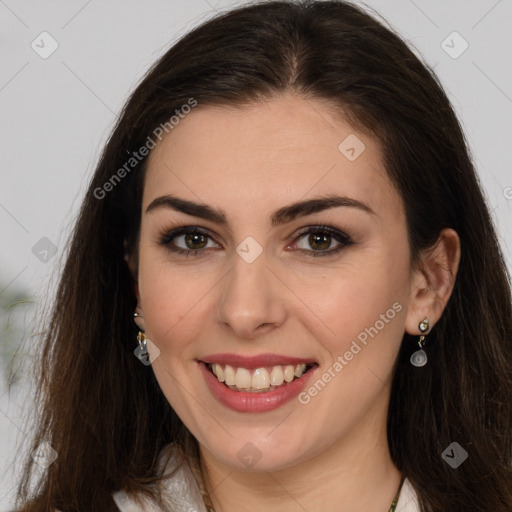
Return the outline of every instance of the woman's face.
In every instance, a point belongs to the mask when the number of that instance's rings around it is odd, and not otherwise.
[[[320,100],[307,100],[285,95],[245,108],[196,107],[156,147],[150,155],[144,187],[138,275],[138,297],[147,336],[160,352],[151,365],[164,395],[209,457],[233,468],[267,471],[287,468],[348,443],[370,449],[385,442],[385,424],[392,368],[404,331],[411,290],[408,241],[402,201],[388,179],[376,141],[334,116]]]

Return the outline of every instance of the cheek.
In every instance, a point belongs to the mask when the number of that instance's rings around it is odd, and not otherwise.
[[[355,264],[336,275],[326,277],[314,287],[309,285],[307,292],[308,304],[314,313],[310,327],[311,332],[323,332],[322,343],[334,360],[348,352],[347,357],[354,361],[351,366],[372,364],[384,369],[390,369],[403,335],[406,309],[408,298],[408,253],[396,246],[393,252],[379,252],[379,257],[371,258],[359,255],[362,264]]]
[[[192,327],[201,325],[196,318],[202,307],[201,303],[207,296],[212,287],[207,280],[197,278],[186,269],[172,268],[164,261],[160,255],[155,255],[149,251],[145,254],[141,251],[139,274],[139,288],[147,335],[163,350],[177,349],[186,342],[184,330],[190,331]]]

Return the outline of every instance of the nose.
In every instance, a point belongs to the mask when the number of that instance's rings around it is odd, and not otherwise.
[[[254,339],[265,333],[269,332],[283,324],[286,318],[286,309],[284,293],[286,289],[273,272],[268,268],[264,253],[250,264],[238,256],[235,256],[233,266],[231,270],[223,281],[221,296],[218,305],[218,320],[238,338],[243,339]]]

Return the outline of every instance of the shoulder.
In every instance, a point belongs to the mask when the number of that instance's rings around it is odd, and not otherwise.
[[[395,512],[420,512],[419,503],[417,495],[414,489],[408,479],[406,478],[403,483],[398,502],[396,507]]]

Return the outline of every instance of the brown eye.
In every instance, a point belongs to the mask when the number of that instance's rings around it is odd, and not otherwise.
[[[185,244],[188,249],[195,250],[204,248],[206,246],[208,237],[201,233],[191,233],[183,235]]]
[[[219,246],[212,239],[208,233],[194,227],[183,227],[166,232],[159,238],[159,244],[164,246],[171,252],[181,254],[197,256],[204,253],[205,255],[208,251],[205,249],[218,248]]]
[[[334,255],[346,247],[355,244],[347,234],[327,226],[318,226],[304,231],[299,235],[294,244],[298,250],[310,256],[325,256]],[[332,243],[335,243],[334,248]]]
[[[327,234],[310,234],[308,238],[308,242],[311,247],[316,250],[325,250],[329,248],[331,244],[332,240],[331,235]]]

